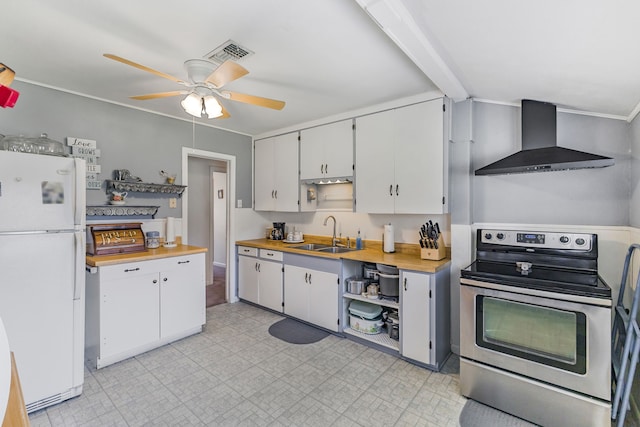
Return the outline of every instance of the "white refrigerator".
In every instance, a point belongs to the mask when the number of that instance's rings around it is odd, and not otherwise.
[[[10,348],[14,353],[23,393],[28,412],[32,412],[81,394],[84,379],[85,249],[85,182],[86,168],[84,160],[72,158],[0,151],[0,316],[5,326]]]

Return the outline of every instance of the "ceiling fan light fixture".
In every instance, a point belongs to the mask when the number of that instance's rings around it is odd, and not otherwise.
[[[196,93],[190,93],[187,97],[182,100],[181,104],[184,110],[189,114],[195,117],[201,117],[216,118],[223,115],[222,107],[214,96],[210,95],[204,96],[199,95]]]
[[[211,95],[203,97],[203,112],[210,118],[214,118],[219,117],[223,114],[222,107],[214,96]]]
[[[202,98],[195,93],[191,93],[180,102],[184,110],[189,114],[196,117],[201,117],[203,108]]]

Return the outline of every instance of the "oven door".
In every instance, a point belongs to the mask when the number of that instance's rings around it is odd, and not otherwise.
[[[461,356],[478,362],[605,400],[610,402],[610,338],[611,312],[610,303],[594,298],[578,297],[520,288],[515,292],[513,287],[461,278],[460,302],[461,346]],[[565,298],[592,302],[565,300]],[[605,305],[593,305],[599,302]]]

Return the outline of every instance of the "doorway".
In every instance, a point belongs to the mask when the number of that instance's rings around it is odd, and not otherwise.
[[[183,243],[207,248],[206,259],[206,280],[208,299],[208,305],[229,301],[234,302],[235,292],[231,292],[230,284],[235,282],[235,270],[233,261],[233,234],[234,211],[232,203],[235,198],[235,156],[187,148],[183,146],[182,171],[182,180],[187,189],[182,199],[182,229]]]
[[[210,206],[211,211],[209,249],[211,256],[211,275],[207,275],[206,300],[206,306],[209,307],[226,302],[226,270],[227,264],[226,251],[227,201],[228,195],[227,182],[228,178],[226,168],[227,170],[227,164],[216,160],[209,168],[210,184],[211,193],[210,198],[211,201]]]

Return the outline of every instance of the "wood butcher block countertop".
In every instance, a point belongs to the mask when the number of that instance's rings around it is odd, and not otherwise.
[[[207,248],[202,247],[178,244],[176,247],[168,248],[162,246],[156,249],[147,249],[144,251],[124,254],[102,255],[95,256],[89,255],[86,256],[86,265],[96,267],[114,265],[124,263],[142,261],[195,254],[207,252]]]
[[[382,249],[382,243],[378,241],[364,241],[364,249],[351,251],[337,254],[299,249],[295,249],[294,246],[311,243],[331,244],[331,238],[324,236],[304,236],[304,243],[297,244],[263,238],[259,239],[236,241],[236,245],[293,253],[310,256],[337,259],[344,259],[374,263],[381,263],[403,269],[431,273],[435,273],[442,269],[447,268],[450,261],[450,248],[447,248],[447,255],[444,259],[437,261],[420,259],[420,246],[416,244],[398,243],[394,244],[396,253],[385,253]],[[351,245],[356,245],[354,240]]]

